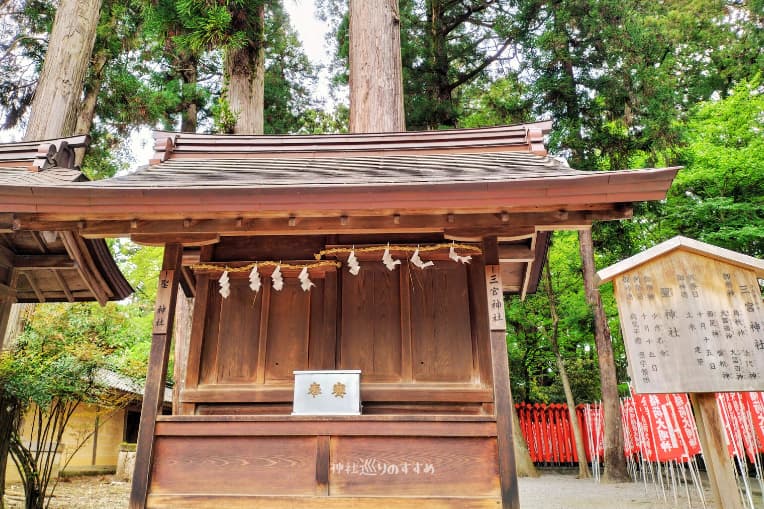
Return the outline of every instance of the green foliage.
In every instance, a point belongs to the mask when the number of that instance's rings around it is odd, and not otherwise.
[[[516,76],[511,75],[491,80],[482,80],[465,86],[461,98],[461,115],[459,119],[459,126],[466,128],[502,125],[532,121],[531,113],[532,105],[526,92],[525,87]]]
[[[746,77],[755,67],[720,67],[729,53],[744,54],[747,61],[762,67],[762,48],[750,44],[761,39],[759,6],[713,0],[666,2],[566,0],[552,4],[538,3],[538,9],[528,9],[527,26],[538,28],[523,31],[524,78],[532,87],[537,112],[555,118],[555,129],[551,139],[552,149],[568,154],[572,166],[581,169],[624,169],[636,153],[648,165],[676,160],[676,148],[680,143],[681,125],[689,108],[697,101],[706,99],[714,93],[726,94],[734,81]]]
[[[4,28],[0,32],[0,109],[1,117],[0,128],[7,129],[15,127],[24,116],[31,102],[47,48],[47,34],[52,26],[55,10],[53,3],[45,0],[9,0],[0,3],[0,18]]]
[[[113,390],[99,381],[99,370],[112,367],[117,354],[135,339],[131,336],[134,332],[128,316],[113,303],[101,309],[93,304],[47,304],[39,305],[11,350],[0,353],[0,400],[4,403],[0,414],[0,435],[7,441],[0,449],[0,464],[4,465],[9,452],[21,475],[25,492],[25,507],[32,509],[43,509],[46,499],[55,489],[56,483],[48,490],[59,447],[70,418],[81,403],[90,403],[105,407],[114,407],[127,403],[124,398],[115,397]],[[26,418],[31,420],[28,436],[21,437],[21,417],[27,409],[31,409]]]
[[[233,133],[237,119],[237,115],[231,108],[229,103],[225,98],[223,93],[217,100],[211,111],[212,113],[214,124],[214,129],[216,132],[227,133]]]
[[[488,87],[491,80],[497,77],[494,70],[503,66],[517,37],[518,25],[511,20],[512,2],[498,2],[490,0],[400,0],[399,5],[401,25],[401,52],[403,72],[404,103],[407,127],[412,130],[446,128],[458,126],[463,113],[461,107],[469,104],[474,95],[464,91],[469,84],[483,80],[483,86]],[[318,0],[319,17],[331,26],[328,42],[337,49],[331,69],[335,87],[341,88],[348,84],[349,25],[346,2],[338,0]],[[462,100],[461,93],[467,93],[468,97]],[[474,118],[475,126],[482,121]]]
[[[764,92],[760,74],[748,81],[743,81],[735,87],[727,98],[700,104],[690,117],[685,138],[687,147],[682,150],[682,160],[687,166],[677,176],[666,205],[666,228],[700,240],[758,257],[764,256],[764,143]]]
[[[600,400],[599,374],[591,313],[585,297],[577,235],[573,232],[555,232],[551,246],[549,258],[559,317],[559,341],[560,352],[564,360],[576,402],[588,402]],[[508,340],[512,389],[517,400],[536,402],[565,402],[565,397],[549,341],[549,335],[552,329],[548,298],[544,288],[546,281],[541,281],[539,290],[522,301],[515,297],[511,298],[507,306]],[[616,321],[613,333],[613,342],[619,380],[626,380],[626,363],[625,354]],[[605,291],[602,295],[607,314],[614,313],[616,308],[612,292]]]
[[[401,4],[402,22],[408,22],[407,35],[402,37],[404,64],[404,88],[406,95],[407,124],[412,128],[457,127],[460,115],[460,97],[465,86],[482,79],[489,80],[497,76],[490,72],[490,68],[499,69],[501,61],[510,51],[517,38],[517,25],[512,18],[511,2],[501,2],[464,0],[453,2],[441,0],[412,0]]]
[[[258,28],[259,9],[263,4],[263,0],[228,0],[213,3],[202,0],[175,0],[175,8],[178,19],[184,30],[175,37],[175,41],[180,47],[188,49],[196,53],[211,49],[238,49],[255,39],[259,41],[263,37]]]

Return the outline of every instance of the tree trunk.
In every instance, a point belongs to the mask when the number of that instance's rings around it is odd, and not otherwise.
[[[400,46],[400,17],[397,0],[349,0],[349,26],[350,42],[349,53],[350,131],[354,133],[385,132],[405,132],[405,122],[402,86],[402,68]]]
[[[522,434],[516,408],[512,404],[513,434],[513,439],[515,454],[517,477],[531,477],[535,478],[540,476],[531,459],[525,438]]]
[[[265,65],[264,28],[265,18],[264,5],[259,6],[256,27],[257,32],[245,46],[234,50],[227,50],[225,57],[225,73],[227,80],[226,99],[231,110],[236,116],[233,134],[264,134],[264,83]],[[233,13],[234,25],[244,22],[242,13]]]
[[[106,52],[101,52],[94,57],[91,67],[91,78],[85,90],[84,96],[77,119],[75,130],[75,134],[88,134],[91,129],[95,115],[98,95],[104,78],[103,72],[108,59]]]
[[[198,79],[198,57],[190,52],[184,51],[179,51],[179,67],[178,71],[183,80],[184,85],[196,90]],[[186,99],[186,94],[183,94],[183,100],[181,104],[181,132],[196,133],[198,122],[198,108],[196,94],[190,99]]]
[[[427,0],[427,20],[429,32],[429,41],[428,56],[430,60],[429,70],[432,74],[429,86],[429,94],[435,110],[433,114],[433,122],[428,127],[436,130],[440,125],[456,127],[456,121],[452,98],[452,89],[449,76],[451,69],[448,52],[447,35],[444,26],[444,0]]]
[[[90,133],[95,115],[98,97],[104,77],[104,70],[108,59],[106,51],[102,51],[95,56],[91,65],[91,76],[85,89],[84,94],[77,120],[74,134],[86,134]],[[75,166],[81,166],[87,149],[83,147],[75,150]]]
[[[552,332],[550,336],[550,341],[553,353],[554,353],[565,396],[578,459],[579,473],[579,478],[590,478],[591,474],[588,466],[583,437],[576,414],[576,407],[573,395],[564,361],[560,353],[558,341],[559,327],[559,318],[556,308],[556,300],[552,280],[548,256],[547,255],[545,275],[546,290],[550,308],[550,312],[552,319]]]
[[[604,480],[614,482],[622,482],[630,480],[627,469],[625,457],[621,418],[614,357],[610,333],[599,292],[595,282],[595,270],[592,235],[591,229],[579,230],[580,251],[583,267],[583,277],[587,300],[594,315],[595,337],[600,370],[602,400],[604,415],[604,461],[605,465]]]
[[[85,76],[93,48],[102,0],[62,0],[57,10],[43,67],[31,107],[30,116],[24,139],[28,141],[56,138],[73,135],[75,131]]]

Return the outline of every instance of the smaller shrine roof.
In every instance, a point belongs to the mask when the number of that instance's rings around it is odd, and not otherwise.
[[[50,230],[36,231],[22,229],[14,214],[0,214],[0,290],[4,295],[9,294],[17,302],[98,301],[102,304],[109,300],[120,300],[132,293],[132,289],[117,267],[103,239],[86,239],[74,232]],[[60,188],[88,180],[75,165],[75,149],[85,148],[89,142],[88,136],[77,136],[63,139],[0,144],[0,186],[52,187]]]

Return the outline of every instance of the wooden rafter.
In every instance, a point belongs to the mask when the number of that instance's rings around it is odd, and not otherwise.
[[[38,231],[29,231],[34,241],[40,252],[40,253],[44,254],[48,252],[47,245],[41,235]]]
[[[108,296],[103,285],[103,280],[97,272],[93,272],[85,257],[84,249],[76,236],[70,232],[62,232],[62,240],[68,252],[76,263],[76,268],[84,282],[98,302],[103,306],[108,300]]]
[[[53,269],[51,271],[58,284],[61,288],[65,295],[68,302],[74,302],[74,297],[65,280],[58,270]]]
[[[36,296],[39,302],[42,303],[46,302],[46,298],[38,286],[33,275],[29,272],[23,272],[23,274],[27,280],[29,284]]]

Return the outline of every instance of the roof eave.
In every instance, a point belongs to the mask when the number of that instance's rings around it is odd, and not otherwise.
[[[185,215],[197,217],[201,214],[249,214],[282,212],[286,213],[377,210],[381,208],[413,210],[447,209],[455,211],[462,209],[501,209],[517,207],[586,206],[591,204],[632,202],[664,199],[679,168],[671,168],[614,172],[594,172],[585,175],[492,182],[422,183],[377,185],[260,187],[148,188],[101,188],[87,185],[58,187],[36,186],[0,186],[0,212],[42,214],[60,217],[73,217],[84,220],[123,217],[174,217]]]

